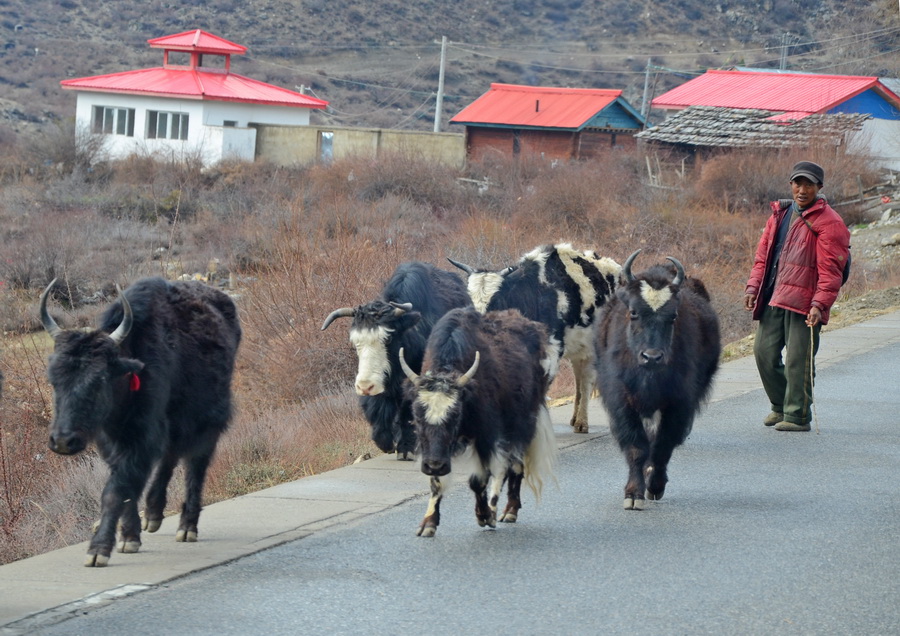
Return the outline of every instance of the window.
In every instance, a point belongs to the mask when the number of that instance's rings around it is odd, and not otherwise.
[[[186,140],[188,137],[188,124],[189,116],[185,113],[179,113],[159,111],[148,111],[147,136],[148,139],[173,139]]]
[[[134,137],[134,109],[99,106],[94,106],[91,129],[94,134],[113,134]]]

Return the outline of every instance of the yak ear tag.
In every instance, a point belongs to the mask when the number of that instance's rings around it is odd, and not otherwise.
[[[139,376],[135,373],[130,373],[129,384],[130,389],[133,393],[140,389],[140,380]]]

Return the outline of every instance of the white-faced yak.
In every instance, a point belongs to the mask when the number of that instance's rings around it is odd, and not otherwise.
[[[416,372],[420,369],[426,341],[435,323],[450,309],[471,304],[464,284],[458,275],[427,263],[410,262],[399,265],[384,287],[379,298],[363,305],[337,309],[328,316],[320,329],[325,330],[338,317],[352,317],[349,337],[357,352],[358,366],[355,387],[364,414],[371,426],[371,437],[378,448],[386,453],[397,452],[397,459],[410,460],[416,444],[409,402],[402,388],[404,376],[399,364],[398,350],[405,348],[408,363]]]

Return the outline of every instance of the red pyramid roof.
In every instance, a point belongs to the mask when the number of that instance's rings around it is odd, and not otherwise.
[[[223,54],[235,54],[240,55],[246,53],[247,48],[204,31],[198,29],[176,34],[147,40],[152,48],[161,48],[169,50],[188,51]]]

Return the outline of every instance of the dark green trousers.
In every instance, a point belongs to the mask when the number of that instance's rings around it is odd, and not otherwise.
[[[763,311],[756,334],[754,345],[754,353],[757,366],[764,389],[770,401],[772,411],[783,413],[785,421],[800,424],[811,422],[811,407],[813,396],[814,356],[818,349],[821,324],[811,329],[805,324],[806,316],[779,308],[769,306]]]

